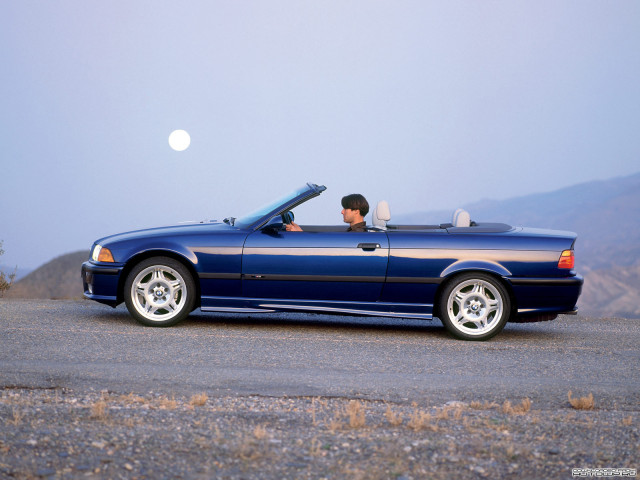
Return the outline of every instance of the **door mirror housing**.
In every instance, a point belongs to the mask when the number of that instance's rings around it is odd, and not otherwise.
[[[294,219],[294,215],[292,211],[287,211],[279,215],[277,215],[271,218],[263,228],[263,230],[268,231],[280,231],[284,229],[286,225],[291,223]]]
[[[292,223],[294,219],[294,215],[293,212],[289,211],[286,211],[281,214],[282,222],[282,223],[286,224],[290,224]]]

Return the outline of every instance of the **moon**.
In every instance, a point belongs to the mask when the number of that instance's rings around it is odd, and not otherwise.
[[[168,141],[171,148],[176,151],[182,151],[186,150],[189,146],[191,141],[190,136],[185,130],[174,130],[169,136]]]

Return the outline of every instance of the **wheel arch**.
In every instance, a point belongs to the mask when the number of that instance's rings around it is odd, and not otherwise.
[[[126,279],[133,268],[141,262],[147,259],[155,257],[167,257],[178,261],[186,267],[192,276],[196,290],[195,301],[194,308],[200,307],[201,299],[199,276],[192,262],[186,257],[174,251],[168,250],[154,249],[138,253],[131,257],[126,263],[119,278],[118,287],[118,303],[124,302],[124,287]]]
[[[517,311],[517,304],[515,295],[511,284],[505,280],[504,275],[492,269],[480,268],[463,268],[465,269],[455,270],[448,274],[440,283],[434,295],[434,300],[433,311],[439,315],[442,293],[447,287],[450,284],[463,274],[476,273],[481,273],[491,277],[503,286],[508,293],[511,307],[511,311],[509,315],[509,319],[514,318]]]

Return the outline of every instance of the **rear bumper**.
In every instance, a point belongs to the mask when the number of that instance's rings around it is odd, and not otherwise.
[[[82,264],[81,274],[82,276],[84,297],[114,307],[118,305],[122,300],[118,298],[118,287],[123,266],[116,264],[105,265],[97,264],[89,261]]]
[[[579,275],[574,276],[555,278],[528,278],[524,277],[516,278],[506,277],[505,279],[511,286],[515,299],[518,317],[540,315],[577,314],[576,305],[581,292],[584,281],[583,277]]]

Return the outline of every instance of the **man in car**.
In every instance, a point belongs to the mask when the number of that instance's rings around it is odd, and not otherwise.
[[[341,203],[343,208],[341,212],[343,216],[343,221],[351,226],[346,231],[361,232],[366,231],[366,222],[363,220],[369,211],[369,204],[363,195],[359,194],[351,194],[342,198]],[[297,224],[293,222],[286,225],[286,231],[302,231],[302,228]]]

